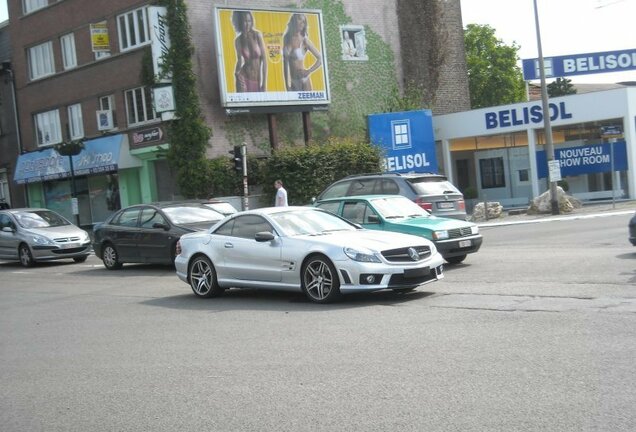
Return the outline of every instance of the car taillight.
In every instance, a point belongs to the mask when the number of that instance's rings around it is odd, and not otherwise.
[[[177,241],[176,247],[175,250],[176,255],[180,255],[182,251],[181,244],[180,246],[180,241]]]
[[[465,209],[465,201],[463,200],[459,200],[458,202],[458,206],[459,210],[460,210],[464,211]]]
[[[432,212],[433,207],[432,203],[421,200],[421,198],[417,198],[414,202],[422,208],[430,212],[431,210]]]

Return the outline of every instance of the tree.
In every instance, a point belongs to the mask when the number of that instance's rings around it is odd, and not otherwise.
[[[577,91],[571,83],[571,80],[566,78],[557,78],[555,81],[547,85],[547,91],[549,97],[554,97],[568,95],[577,93]]]
[[[525,86],[521,70],[517,64],[518,57],[517,53],[520,47],[515,43],[510,46],[505,45],[502,40],[495,37],[495,29],[487,25],[468,24],[464,32],[465,47],[471,104],[472,109],[519,102],[526,100]]]

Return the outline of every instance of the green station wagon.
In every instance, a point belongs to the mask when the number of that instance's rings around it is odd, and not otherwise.
[[[315,206],[338,215],[367,229],[399,232],[421,236],[433,241],[437,249],[447,262],[454,264],[462,262],[468,254],[477,252],[482,245],[482,237],[479,233],[478,226],[473,223],[456,219],[437,217],[432,215],[407,198],[397,195],[368,195],[326,199],[315,202]]]

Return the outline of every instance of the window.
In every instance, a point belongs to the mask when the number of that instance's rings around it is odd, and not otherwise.
[[[100,60],[111,56],[111,52],[109,51],[97,51],[93,54],[95,54],[95,60]]]
[[[76,104],[74,105],[68,106],[68,112],[69,130],[70,138],[74,140],[79,139],[84,137],[84,133],[83,124],[81,104]]]
[[[154,228],[154,224],[160,224],[167,225],[166,221],[160,213],[156,209],[152,208],[143,208],[141,216],[141,228]]]
[[[146,12],[146,8],[140,8],[124,14],[119,15],[117,19],[120,48],[121,51],[125,51],[147,44],[149,41],[149,37],[147,23]]]
[[[479,159],[482,188],[484,189],[505,187],[504,168],[502,156],[497,158],[483,159]]]
[[[106,95],[108,96],[104,96],[100,97],[98,102],[99,104],[100,110],[114,110],[114,100],[113,95]]]
[[[27,14],[43,8],[47,6],[48,6],[48,0],[23,0],[23,10],[24,14]]]
[[[60,41],[63,63],[64,69],[66,70],[71,69],[77,66],[77,62],[76,55],[74,33],[70,33],[60,37]]]
[[[119,226],[136,227],[139,218],[140,210],[139,208],[132,208],[123,211],[116,220],[112,221],[111,224]]]
[[[36,113],[34,120],[36,128],[36,137],[38,146],[44,146],[61,143],[62,142],[59,112],[57,109],[46,112],[37,114]]]
[[[128,90],[125,93],[128,123],[130,125],[140,124],[151,121],[157,118],[156,114],[153,107],[150,88],[146,87],[141,87]]]
[[[232,233],[233,236],[253,240],[257,232],[273,232],[273,228],[271,226],[266,220],[259,216],[253,215],[248,215],[244,216],[238,217],[234,220],[234,225]]]
[[[529,173],[528,169],[523,169],[518,171],[519,181],[520,182],[528,182],[529,180]]]
[[[30,75],[30,79],[33,80],[47,76],[55,73],[52,43],[50,41],[39,45],[29,48],[28,52]]]

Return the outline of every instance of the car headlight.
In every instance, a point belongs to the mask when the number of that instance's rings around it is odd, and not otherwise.
[[[33,234],[31,237],[34,244],[40,246],[46,246],[55,245],[55,243],[51,240],[43,236]]]
[[[433,239],[438,240],[442,240],[447,239],[449,238],[449,234],[447,230],[443,230],[439,231],[435,231],[433,234]]]
[[[471,232],[474,236],[474,234],[478,234],[479,233],[479,229],[477,225],[471,227]]]
[[[344,252],[348,257],[355,261],[364,262],[377,263],[381,263],[381,261],[372,251],[368,250],[364,250],[364,251],[349,247],[345,247]]]
[[[88,232],[84,231],[81,239],[81,243],[85,243],[90,241],[90,234],[89,236]]]

